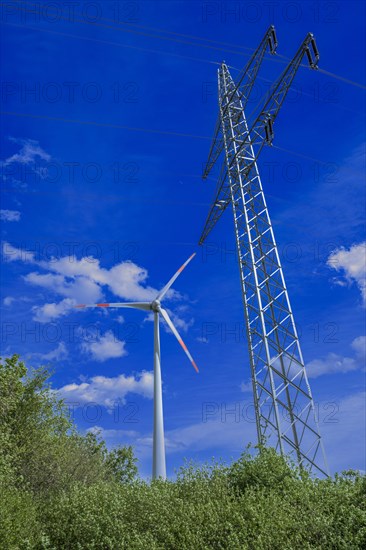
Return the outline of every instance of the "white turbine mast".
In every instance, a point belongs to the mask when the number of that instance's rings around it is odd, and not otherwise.
[[[198,368],[167,312],[161,305],[161,301],[181,273],[195,255],[194,252],[188,259],[178,270],[158,294],[152,302],[126,302],[110,303],[88,304],[81,304],[74,307],[79,308],[131,308],[146,311],[152,311],[154,314],[154,421],[153,444],[153,455],[152,478],[155,479],[160,478],[166,480],[166,470],[164,430],[162,392],[160,338],[159,317],[161,315],[177,339],[196,371],[198,373]]]

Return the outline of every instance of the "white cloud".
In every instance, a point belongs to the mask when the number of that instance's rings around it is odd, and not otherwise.
[[[154,322],[154,314],[152,311],[148,313],[145,317],[143,321],[144,323],[147,322]]]
[[[188,321],[186,321],[178,316],[176,313],[169,309],[167,309],[167,311],[174,325],[177,329],[178,331],[187,332],[190,327],[194,324],[194,319],[192,318]],[[171,332],[168,326],[164,323],[168,331]]]
[[[67,277],[72,277],[82,276],[93,279],[99,283],[103,282],[103,275],[101,271],[99,261],[94,259],[91,257],[84,257],[79,260],[74,256],[65,256],[58,259],[53,257],[50,262],[39,262],[39,265],[45,269],[48,269],[54,272]]]
[[[360,336],[356,338],[355,338],[351,344],[351,346],[355,352],[357,356],[361,359],[365,359],[366,353],[366,336]]]
[[[79,384],[74,383],[66,385],[59,389],[58,392],[65,401],[81,404],[93,402],[111,409],[116,402],[124,403],[126,395],[130,393],[137,394],[149,399],[153,397],[153,372],[142,371],[135,376],[126,376],[122,374],[116,377],[95,376]]]
[[[13,163],[18,163],[22,164],[27,165],[34,163],[36,159],[40,159],[44,161],[51,161],[51,156],[47,152],[43,150],[38,141],[27,139],[19,139],[11,138],[11,141],[21,145],[19,152],[6,159],[3,163],[5,166],[9,165]]]
[[[126,261],[115,265],[109,270],[101,267],[99,260],[91,258],[83,258],[79,260],[73,256],[68,256],[48,261],[36,261],[34,253],[13,246],[5,241],[2,247],[4,259],[9,262],[20,261],[34,264],[49,273],[31,272],[24,277],[27,282],[44,288],[66,297],[77,299],[81,302],[96,302],[101,299],[103,295],[102,291],[103,285],[107,287],[117,296],[126,300],[149,301],[157,296],[158,290],[146,285],[148,275],[147,270],[130,261]]]
[[[143,269],[132,262],[127,261],[116,265],[106,272],[106,278],[105,283],[109,286],[111,291],[116,295],[126,299],[146,301],[152,301],[157,295],[158,291],[148,286],[141,286],[145,283],[148,276],[147,270]]]
[[[103,293],[101,287],[97,283],[90,279],[85,277],[66,278],[62,275],[50,273],[42,274],[36,272],[32,272],[25,276],[24,275],[24,280],[29,283],[44,288],[67,298],[72,299],[77,303],[94,303],[99,301],[103,298]]]
[[[16,222],[20,220],[21,214],[20,212],[15,210],[11,210],[1,209],[0,212],[0,220],[2,221],[6,221],[10,222],[14,221]]]
[[[356,283],[360,289],[364,305],[366,305],[366,242],[352,245],[349,250],[342,247],[332,252],[327,261],[328,266],[342,273],[349,284]],[[339,284],[345,283],[341,279],[335,282]]]
[[[91,433],[100,434],[104,440],[111,440],[119,442],[127,438],[130,439],[135,439],[139,436],[139,432],[132,430],[107,429],[106,429],[97,425],[87,429],[86,431]]]
[[[351,357],[346,357],[333,353],[329,353],[324,359],[316,359],[308,363],[306,366],[307,373],[309,378],[316,378],[322,375],[326,374],[345,373],[351,371],[357,370],[359,367],[355,359]]]
[[[79,260],[74,256],[66,256],[58,259],[52,258],[48,261],[36,260],[34,253],[13,246],[5,241],[3,245],[4,260],[9,262],[20,261],[31,264],[46,272],[32,271],[23,277],[26,282],[45,289],[63,297],[61,302],[47,304],[34,308],[36,320],[45,322],[66,314],[75,303],[98,303],[104,300],[103,290],[107,289],[119,298],[128,301],[152,301],[158,293],[157,289],[147,285],[148,274],[147,270],[130,261],[121,262],[109,269],[101,267],[99,260],[89,257],[84,257]],[[178,330],[186,332],[193,323],[193,319],[186,321],[173,312],[169,311],[171,317]],[[171,290],[166,297],[170,299],[182,299],[178,292]],[[185,312],[185,306],[178,306],[179,311]]]
[[[34,253],[17,248],[6,242],[3,245],[3,254],[6,261],[20,261],[32,263],[45,270],[51,272],[46,274],[32,273],[27,276],[28,281],[48,289],[56,287],[56,292],[66,295],[65,287],[71,288],[75,282],[81,279],[84,285],[88,282],[101,287],[105,286],[117,296],[123,299],[141,301],[151,301],[157,296],[158,290],[146,284],[148,276],[147,270],[130,261],[121,262],[108,270],[100,266],[99,260],[89,257],[84,257],[79,260],[74,256],[66,256],[59,259],[53,258],[49,261],[36,261]],[[180,294],[172,290],[169,295],[170,300]],[[71,297],[68,290],[67,295]]]
[[[86,353],[91,355],[96,361],[103,362],[109,359],[122,357],[128,354],[125,348],[125,342],[117,339],[114,335],[112,331],[107,331],[104,335],[100,335],[95,341],[87,342],[82,342],[82,350]]]
[[[148,301],[152,300],[156,297],[158,290],[146,285],[148,274],[147,270],[130,261],[126,261],[115,265],[109,270],[101,267],[99,260],[91,258],[83,258],[80,260],[73,256],[69,256],[47,262],[39,262],[40,266],[61,276],[75,280],[82,276],[84,280],[92,281],[95,285],[107,286],[115,295],[127,300]]]
[[[2,254],[5,262],[19,261],[33,263],[35,262],[35,257],[34,253],[12,246],[9,242],[2,242]]]
[[[49,361],[56,360],[62,360],[68,357],[68,352],[66,346],[64,342],[60,342],[56,348],[47,353],[43,354],[33,354],[33,356],[36,356],[43,360]]]
[[[363,367],[365,363],[365,354],[366,336],[360,336],[352,341],[351,346],[354,352],[354,356],[352,357],[343,356],[335,353],[328,353],[326,357],[322,359],[316,359],[309,362],[306,366],[306,370],[309,378],[316,378],[322,375],[327,374],[344,373],[357,370]]]
[[[58,303],[48,303],[41,306],[33,306],[34,320],[42,323],[46,323],[51,321],[62,316],[67,315],[77,302],[77,301],[67,298]]]

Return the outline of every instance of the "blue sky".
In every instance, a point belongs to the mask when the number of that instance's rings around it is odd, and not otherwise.
[[[365,467],[364,425],[365,387],[365,151],[364,64],[365,6],[363,2],[177,2],[173,1],[97,2],[36,2],[43,8],[39,17],[31,13],[32,2],[13,2],[2,6],[1,218],[3,251],[1,308],[2,354],[20,353],[29,365],[50,364],[54,370],[52,384],[71,403],[80,430],[100,428],[109,445],[134,443],[143,476],[151,470],[153,324],[139,311],[75,311],[73,303],[145,299],[162,286],[193,251],[198,254],[174,285],[175,292],[166,304],[201,371],[197,376],[172,335],[162,329],[162,362],[168,473],[172,475],[184,457],[202,461],[212,457],[237,458],[247,443],[255,441],[249,365],[231,215],[227,211],[203,248],[197,245],[215,189],[215,179],[200,180],[217,114],[217,63],[227,61],[235,78],[271,23],[276,25],[280,54],[291,58],[308,31],[315,34],[321,57],[317,73],[301,67],[276,122],[274,147],[262,150],[259,166],[309,375],[331,471]],[[266,57],[246,112],[255,114],[261,95],[285,67],[281,58]]]

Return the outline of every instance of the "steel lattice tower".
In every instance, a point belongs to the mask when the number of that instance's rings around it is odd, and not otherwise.
[[[258,441],[275,447],[278,452],[291,456],[301,468],[305,466],[315,473],[328,475],[328,468],[316,417],[314,405],[271,222],[268,211],[257,164],[257,159],[265,143],[271,144],[273,137],[273,124],[303,57],[307,55],[311,68],[316,68],[319,55],[313,36],[308,34],[293,59],[273,86],[260,113],[249,128],[245,115],[245,107],[267,47],[273,55],[277,46],[277,41],[274,27],[270,27],[236,83],[232,78],[226,63],[221,63],[218,73],[219,115],[211,149],[203,177],[207,177],[212,167],[223,152],[224,159],[214,200],[200,240],[202,244],[228,205],[232,206],[238,262],[247,333],[256,417]]]

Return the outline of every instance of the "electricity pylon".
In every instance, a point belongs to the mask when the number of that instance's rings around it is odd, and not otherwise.
[[[207,176],[223,151],[224,159],[214,200],[199,243],[203,243],[228,205],[232,206],[243,303],[245,316],[255,406],[258,441],[275,447],[280,454],[289,455],[297,462],[301,469],[305,467],[318,474],[328,475],[328,468],[318,425],[313,401],[271,222],[267,207],[257,164],[258,157],[265,143],[271,144],[274,136],[273,126],[290,86],[305,55],[312,69],[316,69],[319,55],[313,34],[309,33],[284,71],[271,88],[263,107],[253,122],[249,127],[245,115],[245,108],[267,48],[274,55],[277,45],[275,29],[271,26],[235,84],[226,64],[222,63],[218,71],[219,116],[203,178]]]

